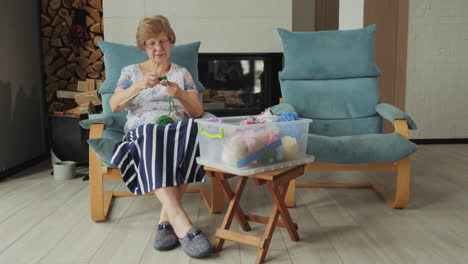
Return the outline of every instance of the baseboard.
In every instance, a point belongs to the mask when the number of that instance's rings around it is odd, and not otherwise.
[[[27,161],[15,166],[0,172],[0,180],[6,177],[8,177],[17,173],[32,166],[37,164],[42,161],[48,158],[50,158],[50,153],[47,153]]]
[[[419,145],[428,144],[468,144],[468,138],[450,138],[448,139],[411,139],[412,142]]]

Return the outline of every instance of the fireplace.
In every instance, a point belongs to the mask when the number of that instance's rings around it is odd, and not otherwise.
[[[204,110],[219,116],[248,115],[259,114],[266,108],[279,103],[280,91],[278,76],[278,72],[282,69],[282,53],[201,53],[199,56],[199,78],[206,89],[203,95],[203,106]]]

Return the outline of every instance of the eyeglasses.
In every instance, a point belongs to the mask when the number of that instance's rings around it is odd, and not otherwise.
[[[148,43],[145,43],[145,47],[151,49],[156,48],[154,47],[158,46],[162,48],[164,48],[168,46],[169,43],[170,45],[170,40],[161,40],[159,41],[152,41]]]

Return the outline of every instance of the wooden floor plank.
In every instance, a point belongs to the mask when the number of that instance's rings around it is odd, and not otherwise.
[[[83,217],[80,223],[79,223],[51,250],[48,253],[40,262],[42,264],[64,264],[85,263],[89,263],[92,258],[112,231],[123,215],[136,198],[132,197],[114,199],[112,208],[109,213],[109,221],[96,223],[97,222],[92,221],[89,215],[89,205],[88,198],[87,196],[83,199],[86,204],[86,211],[74,217]],[[114,185],[119,184],[119,182],[115,182],[112,184],[106,184],[109,189],[113,189]]]
[[[82,188],[82,190],[74,196],[69,198],[64,204],[45,218],[32,229],[26,233],[11,246],[9,247],[0,254],[0,263],[37,263],[69,233],[83,220],[88,208],[86,199],[88,196],[87,188]]]
[[[86,187],[85,183],[81,182],[81,179],[76,179],[68,181],[59,185],[53,183],[54,179],[50,179],[51,184],[47,185],[48,182],[45,182],[46,185],[41,187],[42,196],[35,196],[29,198],[33,199],[28,205],[7,218],[0,222],[0,233],[2,238],[0,241],[0,254],[26,233],[31,232],[40,223],[61,206],[67,202],[68,200]],[[9,202],[15,203],[14,200]],[[20,201],[23,203],[24,199]]]

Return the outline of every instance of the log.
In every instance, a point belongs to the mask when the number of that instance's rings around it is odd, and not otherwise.
[[[98,41],[101,40],[103,40],[103,37],[101,36],[97,36],[93,38],[93,42],[96,47],[99,47]]]
[[[86,90],[88,91],[92,91],[96,90],[96,80],[94,79],[87,79],[85,80]]]
[[[62,29],[60,33],[61,36],[66,36],[68,39],[70,31],[70,27],[67,25],[63,25],[63,22],[62,24]]]
[[[60,80],[57,82],[59,86],[59,89],[63,89],[64,88],[68,85],[68,81],[62,80]]]
[[[98,49],[97,49],[89,56],[90,62],[90,63],[94,63],[99,60],[102,56],[102,52]]]
[[[100,12],[96,9],[90,6],[86,6],[85,9],[90,17],[95,21],[98,22],[100,21],[102,16],[101,16]]]
[[[55,17],[57,13],[57,9],[52,8],[49,6],[47,10],[47,12],[51,18],[54,18]]]
[[[41,14],[41,26],[45,26],[49,24],[51,22],[51,18],[45,14]]]
[[[61,32],[63,28],[63,26],[61,25],[57,25],[54,29],[54,30],[52,34],[52,38],[58,38],[59,36],[60,34],[61,36]]]
[[[42,13],[46,13],[47,11],[47,9],[49,5],[49,0],[41,0],[41,11]]]
[[[60,57],[54,61],[50,66],[54,71],[61,67],[67,63],[64,58]]]
[[[77,84],[75,81],[74,83],[70,83],[68,84],[66,89],[68,90],[75,91],[77,90]]]
[[[83,3],[79,0],[75,0],[72,5],[74,8],[81,8],[83,7]]]
[[[98,33],[102,33],[101,30],[101,25],[100,23],[96,23],[92,25],[91,24],[90,31],[93,32]]]
[[[64,103],[56,101],[52,102],[49,106],[48,111],[49,113],[53,113],[58,111],[60,112],[64,111]]]
[[[62,0],[62,3],[65,8],[69,9],[73,8],[72,7],[73,0]]]
[[[92,91],[96,90],[96,80],[94,79],[87,79],[84,81],[78,81],[77,84],[77,91],[83,92]]]
[[[70,16],[70,14],[69,10],[65,8],[61,8],[58,12],[58,15],[62,17],[63,18]]]
[[[79,53],[81,57],[89,57],[91,53],[90,51],[85,50],[81,48],[80,49]]]
[[[50,45],[53,47],[62,47],[62,40],[59,38],[55,38],[50,40]]]
[[[86,57],[81,57],[78,59],[79,67],[80,67],[84,69],[87,69],[90,64],[91,64],[90,60]]]
[[[65,80],[69,80],[72,76],[73,74],[70,72],[65,68],[60,68],[56,73],[56,77],[57,75],[60,79]]]
[[[90,78],[94,78],[95,79],[99,78],[99,73],[93,70],[92,71],[88,73],[88,75]]]
[[[51,24],[53,26],[55,26],[64,22],[64,19],[63,18],[59,16],[55,16],[52,21]]]
[[[96,89],[98,92],[103,82],[102,80],[96,80]]]
[[[86,26],[89,27],[94,24],[97,22],[92,18],[90,16],[86,16]]]
[[[69,48],[60,48],[59,51],[60,54],[64,57],[68,56],[71,52],[71,49]]]
[[[102,0],[91,0],[87,2],[89,3],[88,4],[93,7],[97,9],[102,12]]]
[[[76,63],[71,63],[69,62],[66,66],[66,68],[69,72],[74,73],[75,73],[77,65]],[[71,78],[70,80],[72,80]]]
[[[54,50],[56,49],[50,49],[46,54],[44,57],[44,66],[50,65],[53,61],[57,55],[56,51]]]
[[[78,81],[77,84],[77,88],[76,90],[80,92],[84,92],[88,90],[87,89],[86,82],[84,81]]]
[[[66,25],[71,26],[72,26],[72,16],[71,15],[67,17],[64,17],[64,18]]]
[[[50,0],[49,3],[49,7],[53,9],[58,9],[60,7],[61,3],[61,1],[59,0]]]
[[[91,90],[93,91],[82,92],[75,96],[75,102],[79,105],[87,105],[90,103],[93,105],[101,105],[102,103],[97,92],[97,90]]]
[[[103,67],[103,61],[98,61],[96,62],[91,66],[95,71],[100,72],[102,71]]]
[[[94,45],[93,41],[92,40],[88,40],[87,42],[86,40],[85,46],[86,50],[91,51],[89,52],[94,52],[96,48]]]
[[[70,46],[70,38],[67,36],[62,36],[61,39],[64,47],[65,46]]]
[[[82,67],[77,66],[76,69],[77,76],[79,80],[85,80],[87,76],[87,72],[86,69],[80,68]]]
[[[74,53],[71,53],[69,57],[68,56],[67,61],[71,62],[75,62],[76,61],[76,57]]]
[[[75,96],[81,93],[81,92],[74,91],[62,90],[57,90],[56,92],[56,96],[57,98],[68,99],[74,99]]]
[[[47,76],[51,76],[54,75],[55,71],[54,67],[53,69],[50,65],[45,67],[44,66],[44,71]]]
[[[53,99],[56,92],[59,88],[59,86],[58,82],[52,82],[54,83],[49,83],[46,88],[46,94],[47,102],[51,102]]]
[[[42,36],[49,37],[53,36],[52,35],[53,28],[49,26],[50,27],[45,27],[41,29],[42,33]]]
[[[47,84],[58,81],[60,79],[53,75],[49,77],[46,77],[46,82]]]

